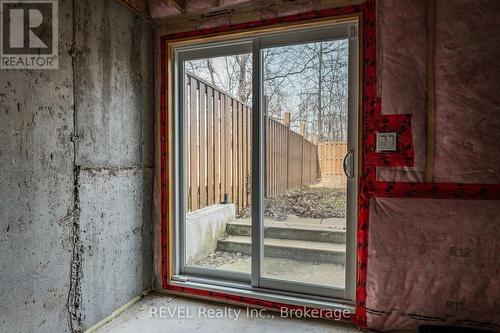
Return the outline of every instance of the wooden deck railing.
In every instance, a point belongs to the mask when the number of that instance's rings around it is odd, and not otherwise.
[[[234,203],[238,212],[250,205],[251,165],[251,107],[245,104],[205,81],[191,74],[186,74],[187,87],[186,92],[188,142],[187,143],[188,210],[193,211],[227,200]],[[317,179],[319,170],[318,155],[318,146],[291,130],[290,127],[276,120],[266,117],[266,179],[265,184],[267,197],[278,195],[293,187],[309,184]]]

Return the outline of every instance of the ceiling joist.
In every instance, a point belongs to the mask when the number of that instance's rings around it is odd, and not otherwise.
[[[149,8],[147,0],[118,0],[118,2],[122,4],[137,14],[141,16],[145,16],[149,18],[150,17]]]
[[[187,12],[186,7],[186,0],[166,0],[175,7],[179,12],[183,14]],[[165,0],[161,0],[164,2],[165,2]]]

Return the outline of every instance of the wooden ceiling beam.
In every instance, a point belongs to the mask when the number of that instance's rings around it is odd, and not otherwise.
[[[150,17],[149,8],[148,3],[147,5],[147,0],[118,0],[118,2],[122,4],[137,14],[141,16],[143,16]]]
[[[166,0],[175,7],[179,12],[183,14],[187,12],[186,8],[187,4],[185,3],[188,1],[184,0]]]

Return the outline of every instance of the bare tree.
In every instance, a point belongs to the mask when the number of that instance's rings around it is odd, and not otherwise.
[[[268,99],[267,115],[281,121],[284,112],[290,112],[291,116],[292,128],[298,131],[302,124],[306,133],[315,134],[319,141],[345,141],[347,134],[347,84],[348,62],[348,44],[346,40],[341,40],[279,47],[265,49],[263,53],[264,85],[264,93]],[[252,96],[252,61],[251,54],[242,54],[238,55],[191,61],[186,65],[186,69],[196,75],[210,82],[224,91],[247,104],[251,104]]]

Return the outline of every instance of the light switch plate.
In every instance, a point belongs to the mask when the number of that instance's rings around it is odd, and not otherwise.
[[[397,149],[397,133],[395,132],[377,132],[376,143],[376,151],[379,152],[387,152],[396,151]]]

